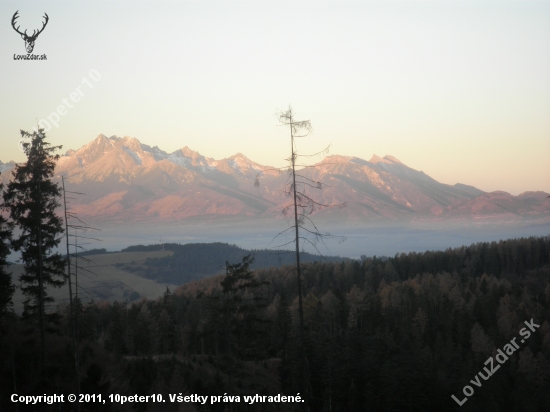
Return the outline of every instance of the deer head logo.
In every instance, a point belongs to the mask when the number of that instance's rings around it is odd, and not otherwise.
[[[13,16],[12,21],[12,26],[17,33],[19,33],[25,42],[25,46],[28,53],[32,53],[34,47],[35,41],[39,34],[43,31],[47,24],[49,20],[48,14],[44,13],[45,23],[44,21],[42,27],[39,31],[34,30],[32,35],[30,36],[27,35],[27,30],[24,32],[19,31],[19,26],[15,27],[16,20],[19,16],[18,15],[18,10]]]

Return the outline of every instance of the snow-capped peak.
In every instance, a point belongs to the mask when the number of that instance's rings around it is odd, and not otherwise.
[[[246,172],[251,170],[255,172],[263,171],[265,167],[251,160],[243,154],[239,152],[234,155],[227,158],[228,163],[232,168],[241,172]]]
[[[370,160],[369,161],[370,163],[375,164],[379,163],[394,164],[404,164],[396,158],[390,155],[387,155],[382,158],[374,154]]]
[[[10,170],[11,169],[15,166],[15,162],[11,161],[7,163],[2,163],[0,160],[0,173],[3,173]]]

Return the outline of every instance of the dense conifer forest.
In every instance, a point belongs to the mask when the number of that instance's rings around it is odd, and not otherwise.
[[[547,411],[550,400],[550,236],[484,243],[438,252],[400,254],[390,258],[365,258],[359,261],[304,263],[303,274],[307,389],[304,394],[297,356],[299,343],[295,268],[289,266],[251,271],[251,257],[229,263],[224,274],[184,284],[155,301],[78,304],[78,333],[81,393],[122,394],[184,394],[241,396],[241,403],[193,404],[181,403],[81,404],[81,410],[146,411],[295,411],[307,405],[311,411]],[[14,410],[8,394],[75,393],[76,379],[71,346],[69,308],[59,306],[57,323],[49,328],[46,341],[47,360],[42,371],[38,361],[39,336],[35,328],[20,317],[8,312],[2,315],[0,346],[0,410]],[[274,403],[245,404],[243,395],[300,394],[308,401],[302,404]],[[515,337],[519,347],[501,364],[496,362],[492,374],[487,359],[496,356]],[[531,319],[538,326],[520,344],[520,332]],[[48,410],[45,405],[26,408],[19,404],[19,410]],[[475,391],[471,396],[462,392],[467,384]],[[73,409],[66,403],[55,406],[68,411]]]

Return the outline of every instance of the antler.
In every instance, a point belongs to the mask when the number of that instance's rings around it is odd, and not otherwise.
[[[43,26],[38,32],[34,31],[33,32],[33,36],[32,34],[31,38],[35,38],[43,31],[47,24],[49,20],[48,14],[44,13],[45,15],[45,22],[44,21]]]
[[[26,31],[23,34],[22,32],[18,30],[20,26],[19,26],[16,28],[15,26],[16,20],[19,16],[18,15],[18,11],[16,11],[12,18],[12,26],[16,32],[23,36],[27,36]]]

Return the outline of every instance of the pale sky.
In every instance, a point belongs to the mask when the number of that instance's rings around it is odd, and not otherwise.
[[[241,152],[258,163],[281,167],[289,153],[289,131],[277,126],[276,112],[291,104],[299,119],[310,119],[315,133],[299,142],[302,153],[316,152],[332,142],[331,153],[371,159],[372,155],[392,155],[414,169],[421,170],[444,184],[466,183],[486,191],[503,190],[516,194],[530,190],[550,191],[550,2],[542,1],[228,1],[17,1],[0,2],[0,111],[0,161],[25,160],[18,148],[19,129],[31,130],[38,120],[47,119],[66,98],[71,106],[47,134],[50,142],[74,150],[101,134],[136,137],[142,142],[170,152],[185,146],[217,160]],[[47,54],[47,61],[14,60],[14,55],[26,55],[23,41],[10,25],[15,10],[19,10],[18,24],[30,34],[41,26],[44,11],[49,15],[49,23],[37,39],[33,54]],[[71,102],[70,93],[81,93],[79,102]]]

